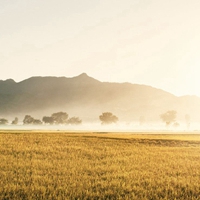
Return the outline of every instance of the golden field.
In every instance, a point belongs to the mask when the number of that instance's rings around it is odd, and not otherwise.
[[[78,133],[43,131],[0,131],[0,200],[17,199],[42,199],[46,200],[65,199],[123,199],[156,200],[160,199],[171,200],[179,199],[188,200],[200,199],[200,134],[163,134],[111,133]]]

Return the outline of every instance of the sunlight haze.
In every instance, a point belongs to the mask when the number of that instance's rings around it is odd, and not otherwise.
[[[183,95],[200,95],[199,84],[200,60],[199,56],[200,44],[200,28],[199,24],[200,10],[200,1],[196,0],[187,1],[185,0],[168,0],[170,1],[158,0],[126,0],[122,1],[116,0],[110,0],[92,1],[86,0],[82,1],[78,0],[71,1],[67,0],[45,0],[41,1],[37,0],[33,1],[17,0],[6,1],[0,0],[0,65],[1,71],[0,80],[11,78],[18,81],[34,76],[64,76],[69,77],[76,76],[84,72],[98,80],[109,82],[128,82],[148,85],[168,91],[178,96]]]

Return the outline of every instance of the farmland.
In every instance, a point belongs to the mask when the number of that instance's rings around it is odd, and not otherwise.
[[[154,134],[108,133],[76,132],[72,133],[59,131],[55,132],[51,131],[1,131],[0,134],[0,199],[74,199],[140,199],[144,200],[177,199],[200,199],[200,135],[191,133],[185,134],[177,133],[179,134]]]

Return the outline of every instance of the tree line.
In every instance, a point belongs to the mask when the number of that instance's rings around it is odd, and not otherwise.
[[[69,118],[69,115],[65,112],[56,112],[58,113],[54,113],[50,116],[45,116],[41,119],[43,120],[33,118],[31,115],[25,115],[24,119],[23,120],[23,124],[26,125],[37,125],[48,124],[52,125],[56,124],[57,125],[64,124],[68,124],[77,125],[82,123],[82,120],[77,117],[73,117]],[[3,125],[8,124],[8,120],[4,118],[1,118],[0,120],[0,124]],[[18,118],[16,117],[11,123],[11,124],[16,125],[18,124]]]
[[[78,117],[73,117],[69,118],[68,114],[65,112],[56,112],[58,113],[54,113],[50,116],[45,116],[41,119],[43,120],[33,118],[31,115],[25,115],[23,122],[24,125],[40,125],[44,124],[55,125],[65,124],[65,125],[69,124],[74,125],[78,125],[82,123],[82,120]],[[115,123],[118,121],[118,117],[117,117],[110,112],[106,112],[102,113],[102,115],[98,116],[102,124],[108,124]],[[1,118],[0,121],[0,125],[3,125],[8,124],[8,120],[4,118]],[[17,117],[11,122],[11,124],[16,125],[17,125],[19,121]]]
[[[73,117],[69,118],[69,115],[65,112],[58,112],[54,113],[50,116],[45,116],[41,119],[43,120],[33,118],[31,115],[25,115],[23,122],[24,125],[40,125],[44,124],[55,125],[65,124],[65,125],[69,124],[74,125],[78,125],[82,123],[82,120],[78,117]],[[178,127],[180,123],[176,122],[176,118],[177,112],[174,110],[170,110],[160,115],[161,120],[165,123],[167,127],[172,124],[174,127]],[[110,112],[104,112],[99,116],[99,120],[100,120],[102,125],[111,124],[111,123],[115,123],[118,121],[118,117],[112,113]],[[3,125],[8,124],[8,120],[4,118],[0,118],[0,125]],[[187,115],[185,115],[185,118],[187,126],[189,127],[190,123],[190,117],[187,113]],[[16,116],[15,119],[10,124],[17,125],[19,120],[18,119]],[[141,116],[139,120],[141,125],[143,124],[145,120],[144,116]]]

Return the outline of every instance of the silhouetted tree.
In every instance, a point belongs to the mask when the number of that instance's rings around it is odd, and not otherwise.
[[[166,124],[166,126],[168,126],[173,122],[175,121],[177,112],[173,110],[169,110],[171,111],[167,111],[167,112],[160,115],[160,117]]]
[[[4,118],[1,118],[0,121],[0,125],[3,125],[8,124],[8,120]]]
[[[118,120],[118,118],[110,112],[103,112],[105,113],[101,113],[103,114],[99,116],[100,121],[101,119],[102,124],[107,124],[116,123]]]
[[[56,124],[67,124],[68,116],[69,115],[65,112],[56,112],[58,113],[54,113],[50,116],[53,118],[53,122]]]
[[[13,126],[14,125],[18,124],[18,118],[16,116],[15,118],[12,122]]]
[[[42,120],[44,123],[49,124],[53,124],[54,122],[54,121],[53,117],[44,116]]]
[[[34,118],[29,115],[25,115],[23,122],[23,124],[33,124],[34,120]]]
[[[34,125],[41,125],[42,123],[43,122],[39,119],[34,119],[33,122]]]
[[[68,119],[68,124],[77,125],[82,123],[82,119],[81,121],[78,117],[73,117]]]
[[[26,115],[23,121],[24,124],[30,124],[37,125],[42,124],[42,121],[38,119],[35,119],[29,115]]]

